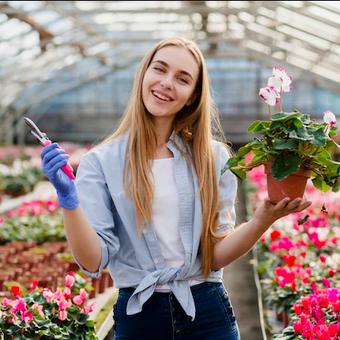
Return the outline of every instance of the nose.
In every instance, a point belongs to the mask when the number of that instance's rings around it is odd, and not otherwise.
[[[164,88],[172,90],[173,89],[173,85],[171,76],[170,74],[168,75],[163,77],[160,83],[163,88],[164,86]]]

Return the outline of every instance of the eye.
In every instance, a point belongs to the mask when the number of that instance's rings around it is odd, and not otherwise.
[[[158,67],[154,67],[154,70],[162,72],[164,72],[164,70],[163,69]]]
[[[179,78],[180,81],[185,83],[188,84],[188,81],[184,78]]]

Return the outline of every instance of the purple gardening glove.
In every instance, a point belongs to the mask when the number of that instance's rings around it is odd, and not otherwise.
[[[75,186],[74,181],[69,178],[61,169],[68,161],[69,155],[65,154],[65,152],[57,143],[53,143],[44,147],[41,153],[42,165],[42,171],[50,181],[57,191],[58,198],[58,202],[61,207],[68,210],[72,210],[77,208],[79,204]]]

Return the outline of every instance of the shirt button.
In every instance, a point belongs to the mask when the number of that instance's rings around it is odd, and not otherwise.
[[[181,284],[180,282],[179,287],[181,287],[182,289],[183,285],[182,282]]]
[[[146,234],[147,232],[147,230],[145,229],[143,229],[143,234]]]
[[[154,262],[155,263],[157,264],[159,262],[158,259],[155,259]]]
[[[176,330],[175,334],[176,333],[177,335],[180,331],[181,330]]]
[[[229,298],[227,293],[224,294],[224,299],[228,300],[228,298]]]

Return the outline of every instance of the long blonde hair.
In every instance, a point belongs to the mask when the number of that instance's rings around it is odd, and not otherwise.
[[[131,96],[126,110],[119,122],[118,129],[98,146],[102,145],[125,134],[130,130],[125,158],[123,179],[125,192],[133,200],[136,212],[137,229],[142,232],[143,221],[152,222],[152,208],[154,193],[154,185],[148,173],[152,173],[150,161],[154,159],[154,153],[157,143],[157,138],[152,120],[143,103],[142,94],[142,83],[146,72],[156,52],[167,46],[175,46],[187,49],[194,56],[199,68],[199,78],[195,89],[196,99],[190,106],[185,106],[181,111],[177,113],[173,123],[173,131],[182,138],[185,147],[191,151],[192,159],[188,158],[184,152],[177,146],[176,147],[186,159],[189,165],[193,165],[197,175],[202,204],[202,222],[201,245],[202,270],[204,277],[209,277],[213,254],[213,247],[216,240],[224,237],[227,235],[216,235],[216,221],[218,216],[219,202],[219,187],[216,174],[216,169],[211,139],[217,139],[224,142],[224,134],[219,121],[218,112],[211,96],[209,78],[203,55],[196,43],[185,38],[171,38],[160,41],[144,57],[137,71]],[[224,147],[229,148],[223,142]]]

